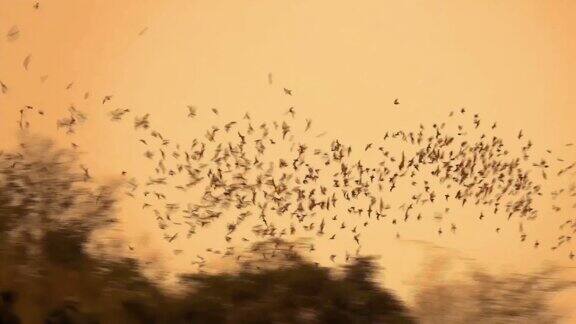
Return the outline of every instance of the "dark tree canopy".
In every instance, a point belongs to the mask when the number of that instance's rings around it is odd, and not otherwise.
[[[297,253],[293,252],[291,264],[273,268],[265,268],[255,271],[248,267],[239,273],[230,275],[194,275],[185,277],[184,281],[193,283],[197,288],[187,296],[186,308],[187,316],[196,323],[217,321],[228,323],[404,323],[413,323],[405,306],[391,293],[382,288],[371,278],[375,270],[375,264],[371,258],[359,258],[346,268],[343,276],[337,276],[329,270],[297,257]]]

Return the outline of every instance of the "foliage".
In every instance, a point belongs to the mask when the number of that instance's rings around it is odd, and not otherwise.
[[[441,260],[436,260],[436,264],[426,267],[426,280],[418,283],[418,289],[413,312],[420,322],[433,324],[438,323],[545,323],[558,323],[562,318],[551,309],[551,300],[556,294],[574,286],[574,282],[559,279],[560,273],[560,268],[551,267],[528,274],[493,274],[481,269],[475,269],[466,273],[462,281],[447,278],[447,266],[438,264],[445,262]]]

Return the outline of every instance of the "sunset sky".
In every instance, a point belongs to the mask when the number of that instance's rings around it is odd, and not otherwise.
[[[10,88],[5,95],[0,93],[0,149],[8,149],[16,142],[18,111],[27,104],[43,110],[46,116],[32,116],[30,130],[56,138],[62,145],[79,144],[83,160],[99,181],[119,180],[122,170],[144,182],[151,169],[137,140],[143,136],[132,129],[133,117],[149,113],[153,128],[176,142],[188,143],[212,125],[240,118],[248,111],[257,120],[281,120],[289,106],[294,106],[300,118],[312,118],[315,134],[327,131],[326,138],[309,138],[309,142],[325,145],[334,138],[361,148],[380,139],[387,130],[417,127],[447,120],[448,112],[465,107],[470,115],[478,112],[485,126],[497,122],[496,134],[512,147],[520,148],[516,136],[520,130],[534,143],[534,154],[547,157],[546,148],[567,162],[553,165],[553,169],[576,161],[576,146],[568,147],[564,144],[576,141],[576,91],[576,1],[376,1],[292,0],[288,1],[222,0],[199,1],[195,0],[40,0],[39,10],[32,8],[34,1],[0,0],[0,80]],[[550,252],[561,222],[574,215],[574,199],[554,203],[546,195],[536,204],[541,210],[539,219],[523,224],[530,236],[543,242],[540,250],[518,240],[518,223],[501,216],[478,222],[479,209],[454,207],[443,224],[432,220],[416,224],[375,223],[363,230],[363,253],[381,255],[384,283],[410,302],[411,281],[432,253],[446,253],[467,262],[496,271],[527,272],[552,262],[569,267],[576,266],[567,256],[576,244]],[[160,254],[165,268],[175,271],[191,271],[190,258],[208,247],[226,248],[224,222],[187,241],[184,234],[172,247],[164,241],[151,212],[142,212],[140,200],[123,199],[118,213],[122,222],[115,234],[136,246],[135,255],[145,261]],[[319,238],[313,259],[330,266],[329,254],[356,250],[349,238],[332,242]],[[56,129],[56,120],[66,116],[70,104],[87,113],[88,121],[73,136]],[[552,177],[543,190],[547,193],[575,182],[574,173],[561,177]],[[125,107],[132,112],[125,123],[110,123],[108,111]],[[192,120],[187,117],[187,104],[198,107],[198,118]],[[431,206],[428,214],[443,213],[444,205]],[[562,298],[560,306],[569,305],[576,293]],[[567,206],[559,213],[551,213],[551,204]],[[448,233],[451,221],[458,224],[458,234]],[[20,32],[12,40],[6,35],[15,27]],[[215,268],[227,269],[229,265],[215,260]],[[173,248],[184,249],[184,254],[173,256]],[[104,106],[101,99],[112,94],[112,100]],[[284,95],[282,88],[293,89],[293,96]],[[443,227],[447,235],[437,236],[437,227]],[[22,63],[29,54],[30,59],[27,71]],[[214,116],[209,109],[217,108],[221,114]],[[566,275],[576,280],[576,271]],[[268,82],[269,72],[274,80],[271,86]],[[397,97],[401,105],[392,104]]]

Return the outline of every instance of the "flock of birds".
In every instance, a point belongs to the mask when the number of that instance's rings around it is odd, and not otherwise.
[[[111,123],[132,123],[136,139],[152,169],[142,184],[126,170],[119,171],[126,179],[127,188],[126,195],[142,201],[142,209],[151,213],[164,233],[164,238],[171,243],[185,236],[189,238],[206,227],[223,219],[227,220],[223,239],[230,244],[225,251],[207,249],[211,253],[240,258],[233,246],[237,240],[248,242],[251,234],[263,238],[279,238],[311,236],[334,240],[344,236],[354,241],[358,254],[363,241],[362,228],[386,222],[394,226],[433,217],[439,222],[433,229],[439,236],[458,232],[458,223],[444,224],[441,214],[429,215],[431,207],[443,205],[448,215],[451,208],[469,208],[477,212],[478,220],[494,217],[520,221],[518,239],[538,249],[541,242],[524,231],[522,221],[535,219],[540,211],[534,206],[539,196],[551,194],[553,200],[564,196],[576,198],[576,184],[547,193],[543,184],[552,176],[562,177],[574,175],[576,162],[569,163],[560,158],[554,159],[562,166],[554,172],[546,159],[533,158],[533,145],[520,130],[512,147],[506,146],[503,138],[496,136],[497,123],[485,124],[478,114],[471,114],[463,108],[453,112],[441,123],[421,124],[413,129],[386,131],[378,142],[369,143],[362,147],[353,147],[338,139],[328,141],[326,145],[314,145],[312,138],[321,138],[327,133],[313,134],[312,119],[300,118],[296,108],[289,106],[278,121],[256,121],[248,112],[241,119],[218,122],[207,128],[203,135],[184,143],[178,143],[153,128],[151,114],[136,115],[129,109],[114,107],[114,95],[104,95],[98,103],[106,113]],[[70,107],[67,115],[56,121],[57,128],[71,135],[88,120],[87,114],[75,107]],[[560,234],[550,248],[557,251],[569,242],[576,231],[576,217],[563,220],[559,227]],[[26,104],[20,111],[19,127],[24,130],[30,127],[27,117],[32,111],[44,117],[44,111]],[[192,105],[182,108],[181,116],[195,120],[201,111]],[[7,40],[17,40],[18,28],[12,27],[7,34]],[[0,80],[0,94],[9,95],[10,86]],[[203,112],[221,120],[219,109],[213,108]],[[295,94],[290,88],[279,88],[280,94],[291,97]],[[23,59],[23,68],[28,72],[31,59],[30,54]],[[199,255],[193,263],[204,267],[206,259]],[[91,178],[88,167],[81,166],[86,180]],[[274,86],[272,74],[268,74],[268,84]],[[391,105],[400,107],[400,100],[394,99]],[[313,241],[306,247],[312,252],[315,248]],[[347,253],[341,260],[349,262],[351,255]],[[339,256],[332,254],[329,259],[335,262]],[[561,208],[553,205],[552,212],[559,212]],[[574,252],[568,251],[568,257],[574,260]],[[72,82],[64,88],[71,89]]]
[[[153,161],[153,169],[142,189],[132,180],[128,194],[134,198],[138,193],[144,198],[143,209],[152,209],[161,229],[171,233],[164,236],[168,242],[173,242],[181,232],[177,226],[187,226],[188,236],[220,219],[234,214],[233,222],[227,222],[225,240],[232,243],[237,231],[249,218],[253,219],[250,229],[255,236],[275,238],[302,236],[324,236],[331,241],[342,235],[350,235],[360,250],[362,228],[379,222],[402,223],[421,221],[430,207],[440,203],[454,203],[465,208],[469,205],[480,211],[477,219],[502,214],[507,219],[533,220],[539,213],[533,205],[536,197],[543,195],[541,182],[536,181],[531,170],[537,168],[543,180],[547,180],[549,164],[544,160],[529,165],[532,144],[519,133],[518,140],[523,141],[522,157],[514,157],[505,146],[503,139],[483,133],[478,140],[471,141],[465,124],[457,125],[455,134],[448,132],[448,122],[428,126],[420,125],[417,129],[386,132],[379,143],[370,143],[362,148],[355,148],[333,139],[326,148],[310,147],[310,142],[295,141],[297,131],[305,135],[311,131],[312,120],[307,119],[299,123],[294,108],[290,107],[281,121],[255,123],[248,113],[240,120],[233,120],[209,127],[202,138],[194,138],[188,146],[173,143],[157,131],[150,130],[149,115],[134,118],[134,129],[148,131],[149,137],[138,139],[144,147],[144,156]],[[560,227],[564,232],[553,246],[553,251],[569,241],[576,230],[576,219],[568,219]],[[176,191],[198,191],[197,200],[183,207],[169,196]],[[529,237],[520,222],[519,237],[520,241],[530,241],[534,248],[539,248],[540,242]],[[564,194],[576,198],[576,185],[553,193],[554,197]],[[556,175],[560,176],[573,170],[576,162],[557,170]],[[470,120],[472,129],[480,129],[480,117],[474,114]],[[187,113],[189,118],[196,118],[197,109],[189,105]],[[441,236],[447,229],[440,225],[435,231]],[[391,196],[397,189],[403,192],[400,199]],[[457,224],[451,223],[448,229],[454,234],[457,230]],[[117,113],[112,111],[111,120],[119,121]],[[293,95],[290,89],[282,89],[286,95]],[[465,119],[466,113],[463,109],[458,112]],[[336,255],[330,255],[330,260],[335,261]],[[234,253],[227,249],[225,256]],[[434,215],[441,222],[442,216]],[[393,151],[389,147],[403,149]],[[308,249],[314,250],[313,242]],[[219,115],[214,108],[211,113]],[[345,262],[351,258],[347,253]]]

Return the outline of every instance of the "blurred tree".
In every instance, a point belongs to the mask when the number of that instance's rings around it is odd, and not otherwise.
[[[560,270],[552,267],[529,274],[512,274],[494,275],[480,269],[467,272],[463,279],[458,281],[448,278],[448,261],[438,259],[425,268],[426,273],[423,280],[417,283],[418,287],[413,312],[420,322],[433,324],[440,323],[497,323],[558,323],[562,318],[552,310],[552,299],[557,293],[575,286],[574,282],[558,279]]]
[[[86,251],[93,232],[104,229],[114,222],[115,189],[118,184],[96,185],[92,182],[88,171],[84,171],[79,164],[77,152],[58,148],[50,140],[24,136],[18,149],[13,152],[0,154],[0,260],[0,288],[7,288],[17,291],[21,296],[17,309],[19,313],[27,316],[23,322],[38,322],[52,310],[67,308],[66,299],[73,296],[82,301],[83,307],[95,311],[106,309],[105,313],[113,313],[114,308],[121,312],[121,299],[136,295],[159,296],[160,292],[154,285],[140,274],[137,263],[129,259],[98,259]]]
[[[329,270],[307,261],[298,253],[298,243],[290,243],[275,239],[255,244],[244,265],[243,270],[236,274],[207,275],[203,274],[184,276],[184,282],[193,283],[194,290],[188,294],[184,306],[188,322],[199,323],[413,323],[406,308],[394,295],[382,288],[372,278],[377,269],[372,259],[367,257],[357,259],[345,268],[343,276],[335,276]]]

